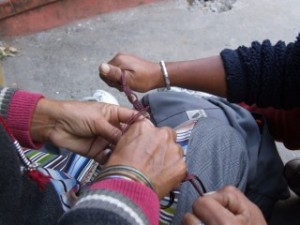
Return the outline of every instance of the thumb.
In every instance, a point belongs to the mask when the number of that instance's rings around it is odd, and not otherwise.
[[[104,63],[100,65],[99,70],[100,76],[105,79],[115,83],[120,82],[121,78],[121,69],[112,65],[105,63]]]
[[[110,66],[108,64],[104,63],[100,65],[99,72],[104,75],[107,75],[108,74],[110,70]]]

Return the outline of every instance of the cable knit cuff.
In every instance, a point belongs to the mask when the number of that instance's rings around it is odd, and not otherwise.
[[[37,103],[40,99],[44,97],[43,95],[37,93],[33,93],[25,91],[20,90],[15,92],[15,93],[11,100],[8,111],[7,120],[8,125],[11,129],[13,133],[15,138],[20,142],[21,146],[36,149],[40,148],[43,144],[33,142],[30,135],[30,129],[32,117]]]
[[[227,93],[227,98],[230,102],[239,103],[245,99],[245,90],[247,90],[245,78],[238,54],[235,50],[225,49],[220,53],[223,63],[226,74],[226,79],[228,88]]]
[[[133,201],[143,211],[147,218],[150,222],[150,224],[157,224],[159,220],[159,200],[155,192],[154,193],[151,189],[144,185],[136,182],[118,179],[108,179],[92,184],[89,190],[109,189],[107,190],[115,191],[122,194]]]

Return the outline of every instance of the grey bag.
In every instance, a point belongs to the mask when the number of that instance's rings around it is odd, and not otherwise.
[[[263,117],[259,115],[253,115],[243,108],[235,104],[231,104],[224,99],[215,97],[201,97],[181,92],[165,91],[167,92],[154,92],[144,96],[142,100],[143,104],[149,106],[149,113],[154,124],[159,127],[166,126],[174,128],[186,121],[192,119],[211,118],[229,125],[239,133],[243,138],[246,144],[249,164],[247,183],[245,193],[249,199],[259,206],[267,220],[271,215],[272,209],[277,200],[281,199],[285,199],[289,197],[289,192],[288,187],[283,177],[283,164],[278,153],[274,142],[269,133],[266,122],[262,127],[258,126],[255,119],[259,119],[264,121]]]

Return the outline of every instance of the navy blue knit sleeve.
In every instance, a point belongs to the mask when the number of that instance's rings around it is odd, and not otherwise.
[[[274,46],[270,41],[266,40],[261,43],[255,42],[252,43],[251,47],[242,46],[235,50],[225,49],[220,53],[225,69],[228,88],[228,100],[236,103],[244,101],[248,104],[256,103],[258,106],[263,107],[272,106],[276,108],[290,108],[296,106],[300,106],[300,34],[296,40],[296,41],[287,45],[282,41],[277,42]]]

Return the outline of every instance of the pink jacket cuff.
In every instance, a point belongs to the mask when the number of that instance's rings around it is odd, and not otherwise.
[[[92,184],[90,188],[91,190],[104,189],[115,191],[122,194],[132,200],[144,213],[150,222],[150,224],[158,224],[159,218],[159,200],[157,194],[151,190],[151,189],[144,185],[136,182],[118,179],[108,179]]]
[[[38,101],[45,96],[37,93],[33,93],[25,91],[20,90],[15,92],[15,93],[11,100],[8,111],[7,122],[14,136],[19,142],[21,146],[36,149],[40,148],[42,145],[42,143],[37,143],[32,140],[30,134],[30,129],[32,117]]]

